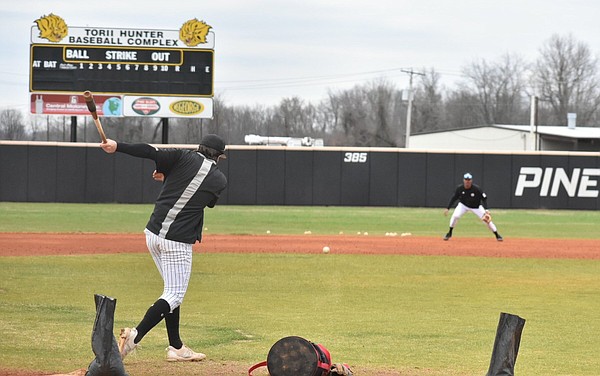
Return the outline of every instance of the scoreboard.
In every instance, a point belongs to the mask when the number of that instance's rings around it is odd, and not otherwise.
[[[96,92],[110,94],[191,96],[198,97],[213,97],[213,74],[214,50],[205,49],[162,48],[106,46],[32,44],[30,54],[30,91],[40,93],[73,92],[79,93],[92,89]]]
[[[213,118],[214,81],[213,76],[215,36],[208,24],[195,18],[187,20],[177,29],[157,29],[84,26],[71,26],[60,16],[51,13],[35,20],[36,25],[31,27],[29,82],[29,98],[31,113],[43,115],[85,115],[89,113],[82,93],[89,90],[94,94],[99,114],[103,116],[127,117],[131,116],[150,117]]]

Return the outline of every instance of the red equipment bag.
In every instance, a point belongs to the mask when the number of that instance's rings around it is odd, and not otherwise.
[[[267,360],[256,364],[248,369],[248,375],[251,376],[253,371],[266,365],[270,376],[328,376],[330,372],[332,362],[330,354],[326,348],[319,344],[315,344],[303,338],[296,336],[290,336],[278,340],[271,348],[267,356]]]

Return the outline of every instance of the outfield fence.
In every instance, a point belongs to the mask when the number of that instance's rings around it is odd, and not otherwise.
[[[409,150],[397,148],[303,147],[240,146],[228,146],[227,159],[218,163],[230,183],[219,204],[246,205],[364,206],[446,207],[455,187],[461,183],[463,174],[468,171],[474,175],[474,183],[480,185],[488,195],[488,204],[494,208],[599,209],[600,152],[512,152]],[[119,203],[153,203],[162,185],[151,178],[154,162],[118,153],[109,156],[99,148],[97,143],[81,143],[0,141],[0,201],[28,202]],[[175,147],[193,149],[197,145],[154,145],[158,147]]]

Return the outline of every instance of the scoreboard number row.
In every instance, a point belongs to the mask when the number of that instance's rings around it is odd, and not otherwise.
[[[122,70],[129,71],[140,71],[167,72],[171,71],[178,72],[182,71],[180,66],[156,65],[150,65],[146,64],[142,65],[138,64],[113,64],[91,63],[77,63],[78,69],[97,70],[114,70],[118,71]],[[57,62],[53,61],[37,61],[37,60],[32,63],[32,68],[57,68]],[[211,66],[198,67],[201,69],[199,69],[195,66],[189,66],[188,72],[193,73],[197,71],[202,71],[205,73],[211,73]]]

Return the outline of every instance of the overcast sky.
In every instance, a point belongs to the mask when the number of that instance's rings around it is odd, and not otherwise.
[[[441,74],[443,84],[451,87],[460,77],[461,68],[477,59],[496,60],[506,53],[518,54],[528,61],[536,60],[540,47],[554,34],[571,35],[577,40],[587,44],[596,56],[600,51],[600,2],[596,0],[555,1],[551,0],[411,0],[332,0],[274,1],[265,0],[171,1],[158,0],[50,1],[17,0],[4,2],[0,7],[2,16],[0,46],[0,109],[13,108],[28,110],[29,52],[31,28],[39,17],[53,13],[63,18],[69,26],[157,29],[178,30],[184,22],[196,18],[210,25],[215,35],[215,93],[222,96],[227,103],[238,105],[272,105],[287,97],[298,96],[308,101],[316,102],[326,97],[329,90],[345,89],[383,77],[394,83],[399,89],[408,87],[408,75],[401,70],[431,68]]]

